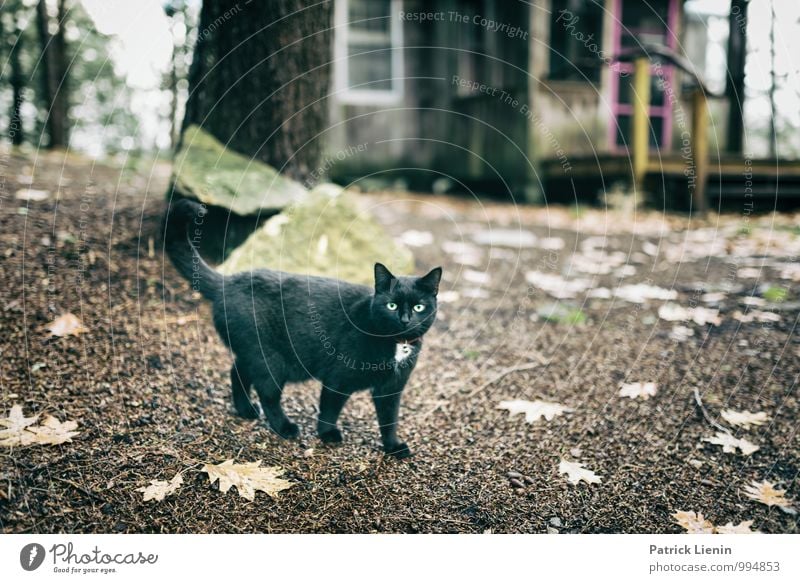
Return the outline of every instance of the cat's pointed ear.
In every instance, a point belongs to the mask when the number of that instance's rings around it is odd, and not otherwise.
[[[381,293],[390,291],[393,283],[396,279],[394,275],[381,263],[376,263],[374,267],[375,287],[376,292]]]
[[[436,267],[427,274],[417,280],[417,285],[435,295],[437,294],[442,274],[442,267]]]

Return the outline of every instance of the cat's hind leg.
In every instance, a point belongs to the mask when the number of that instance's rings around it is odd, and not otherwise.
[[[323,385],[320,397],[320,410],[318,420],[317,429],[319,437],[324,443],[339,443],[343,440],[341,432],[337,426],[337,420],[345,404],[351,394]]]
[[[235,362],[230,370],[231,381],[232,399],[235,410],[238,415],[246,419],[254,419],[258,418],[259,412],[250,399],[252,381],[246,373],[246,369]]]
[[[259,367],[259,374],[252,374],[251,376],[269,425],[274,432],[286,439],[296,438],[299,434],[299,427],[285,415],[281,405],[282,392],[286,381],[285,368],[278,356],[267,359],[268,366]]]

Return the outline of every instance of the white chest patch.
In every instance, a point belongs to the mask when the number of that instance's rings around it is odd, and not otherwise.
[[[413,352],[413,348],[411,344],[406,342],[406,343],[396,343],[395,359],[396,363],[400,363],[406,360]]]

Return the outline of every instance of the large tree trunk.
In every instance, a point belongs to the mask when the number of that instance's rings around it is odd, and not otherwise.
[[[728,75],[726,85],[726,95],[729,105],[727,136],[727,150],[732,153],[742,154],[743,150],[743,133],[744,127],[743,118],[745,94],[745,81],[746,35],[748,0],[732,0],[729,23],[728,55]]]
[[[198,30],[198,37],[189,77],[189,95],[183,127],[193,124],[200,125],[229,147],[272,165],[285,174],[302,181],[318,167],[322,151],[323,132],[327,124],[327,96],[329,83],[331,1],[314,6],[302,0],[264,0],[247,4],[230,0],[204,0]]]
[[[7,8],[11,16],[12,27],[8,34],[8,41],[11,45],[8,56],[10,71],[9,81],[12,88],[12,99],[8,131],[8,137],[13,145],[22,145],[24,136],[20,113],[23,100],[23,92],[25,85],[25,77],[22,70],[20,59],[20,54],[23,50],[22,43],[22,31],[19,26],[18,15],[19,4],[13,1]],[[2,18],[0,18],[0,38],[6,40],[6,33],[2,25]]]
[[[13,92],[13,99],[12,103],[9,127],[9,137],[13,145],[22,145],[24,138],[21,116],[20,113],[23,100],[22,92],[24,88],[25,79],[21,67],[19,54],[22,49],[22,38],[21,31],[17,29],[15,43],[11,50],[9,57],[11,72],[10,80]]]
[[[65,147],[68,140],[68,101],[66,44],[64,36],[64,26],[66,15],[64,0],[58,0],[57,30],[55,34],[50,33],[50,17],[48,13],[46,0],[40,0],[37,4],[37,27],[41,45],[42,88],[45,105],[48,109],[46,123],[49,136],[49,148]]]

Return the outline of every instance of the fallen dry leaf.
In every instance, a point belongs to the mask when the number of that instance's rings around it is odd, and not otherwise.
[[[648,399],[656,394],[657,390],[657,384],[653,382],[641,383],[637,382],[633,383],[622,384],[619,393],[619,397],[628,397],[632,399],[640,397],[644,399]]]
[[[754,521],[750,520],[748,521],[744,521],[734,527],[733,522],[728,522],[726,525],[714,527],[717,534],[757,534],[761,531],[750,529]]]
[[[44,445],[55,445],[67,442],[81,432],[75,431],[78,423],[71,421],[62,423],[57,419],[51,416],[46,417],[41,425],[34,425],[38,420],[39,414],[27,419],[23,414],[21,406],[16,405],[11,408],[8,418],[0,419],[0,424],[6,428],[0,431],[0,446],[13,447],[35,444]]]
[[[525,413],[525,422],[532,423],[543,417],[550,422],[555,416],[560,415],[566,412],[571,412],[573,409],[560,404],[542,401],[511,400],[500,402],[497,408],[509,411],[509,418],[521,413]]]
[[[11,447],[16,446],[30,444],[34,436],[26,430],[27,427],[37,422],[39,417],[38,414],[28,418],[24,416],[21,405],[13,405],[7,418],[0,418],[0,426],[6,427],[0,431],[0,445]]]
[[[567,474],[567,479],[571,484],[576,485],[581,481],[584,481],[591,484],[597,484],[601,483],[601,477],[596,474],[592,471],[585,468],[584,465],[578,462],[572,462],[562,459],[559,465],[558,470],[560,474]]]
[[[702,513],[697,513],[693,511],[677,511],[672,515],[677,523],[686,530],[687,533],[694,534],[710,534],[714,533],[714,525],[704,517]]]
[[[559,275],[537,271],[530,271],[525,274],[527,282],[551,296],[557,299],[568,299],[573,298],[587,290],[592,286],[592,280],[582,278],[572,279],[565,279]]]
[[[76,421],[67,421],[62,423],[54,417],[48,415],[40,426],[29,426],[26,431],[33,433],[34,437],[32,443],[50,445],[56,445],[71,441],[73,437],[77,436],[80,432],[76,431],[77,425]]]
[[[276,466],[260,467],[261,461],[238,464],[234,464],[232,458],[220,464],[205,464],[201,471],[208,474],[211,484],[219,480],[219,491],[225,494],[232,486],[236,486],[239,495],[251,501],[255,499],[255,491],[260,490],[274,498],[281,491],[289,488],[295,484],[287,480],[278,477],[285,472],[282,468]]]
[[[694,330],[685,326],[680,325],[674,326],[670,334],[670,338],[678,342],[683,342],[687,340],[694,335]]]
[[[147,502],[151,500],[162,501],[168,496],[174,494],[180,487],[183,483],[183,478],[182,473],[178,472],[170,481],[158,480],[151,480],[148,486],[139,488],[135,491],[143,492],[143,501]]]
[[[736,310],[731,317],[743,323],[750,323],[754,321],[761,322],[780,322],[781,319],[780,315],[774,312],[757,310],[750,310],[746,313]]]
[[[723,410],[721,413],[722,418],[728,423],[748,429],[752,426],[760,426],[770,419],[765,412],[752,413],[748,411],[743,411],[739,412],[732,410]]]
[[[722,323],[719,314],[719,310],[706,308],[702,306],[698,306],[693,308],[685,308],[676,304],[668,303],[659,307],[658,314],[659,318],[668,321],[686,321],[690,320],[698,325],[703,326],[709,323],[718,326]]]
[[[48,199],[50,195],[50,191],[29,188],[17,190],[15,197],[19,200],[26,201],[32,201],[36,202],[41,201]]]
[[[752,534],[760,532],[750,529],[754,521],[744,521],[739,524],[734,526],[731,521],[722,526],[716,526],[704,517],[703,513],[697,513],[693,511],[678,511],[672,515],[677,523],[686,530],[687,533],[692,534]]]
[[[762,503],[768,506],[777,506],[786,513],[791,514],[796,514],[796,510],[792,507],[791,503],[785,496],[786,491],[776,488],[774,483],[766,481],[761,482],[753,481],[745,487],[745,493],[749,498]]]
[[[48,325],[46,327],[52,336],[62,337],[82,334],[89,331],[83,324],[78,317],[71,313],[66,313],[56,319]]]
[[[614,290],[615,297],[633,303],[641,304],[651,300],[673,300],[677,298],[678,294],[676,290],[671,290],[645,284],[628,284],[630,285],[620,286]]]
[[[736,449],[739,449],[743,455],[750,455],[759,449],[759,447],[743,438],[736,438],[731,434],[723,432],[717,432],[715,436],[703,438],[702,441],[722,446],[725,453],[736,453]]]

